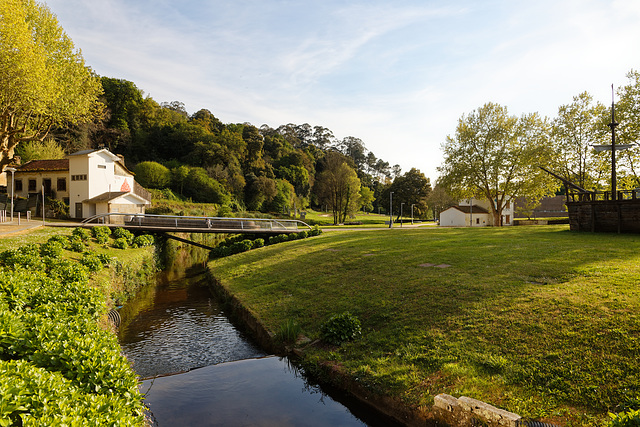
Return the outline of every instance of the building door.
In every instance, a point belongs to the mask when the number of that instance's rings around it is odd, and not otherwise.
[[[76,203],[75,206],[75,218],[83,218],[83,214],[82,203]]]

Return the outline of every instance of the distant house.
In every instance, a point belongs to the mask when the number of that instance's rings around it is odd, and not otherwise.
[[[457,206],[453,206],[440,213],[440,226],[461,227],[476,227],[493,226],[493,216],[490,211],[490,204],[487,200],[467,199],[460,202]],[[508,199],[502,213],[502,225],[513,225],[514,211],[514,205]]]
[[[125,167],[123,159],[105,149],[79,151],[59,160],[35,160],[16,167],[14,179],[16,197],[36,198],[44,191],[46,197],[62,200],[70,206],[70,216],[77,219],[86,218],[97,214],[110,213],[144,213],[146,206],[150,204],[150,194],[136,182],[133,174]],[[7,192],[11,195],[12,189],[11,176],[7,180]]]

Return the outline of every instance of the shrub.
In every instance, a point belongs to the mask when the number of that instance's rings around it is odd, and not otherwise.
[[[307,231],[302,231],[298,233],[297,234],[297,238],[300,239],[305,239],[309,236]]]
[[[361,327],[359,319],[348,312],[345,312],[341,314],[333,316],[321,325],[321,335],[324,341],[330,344],[339,345],[346,341],[354,339],[361,335]]]
[[[129,231],[123,228],[119,227],[113,230],[113,236],[117,239],[115,240],[122,238],[126,239],[127,243],[127,247],[128,246],[132,245],[134,237],[134,235]]]
[[[79,227],[76,227],[72,232],[72,236],[79,239],[84,242],[88,241],[91,235],[91,232],[87,229]]]
[[[113,247],[117,248],[118,249],[126,249],[129,247],[129,243],[127,239],[128,238],[122,237],[118,237],[120,238],[116,238],[113,243]]]
[[[631,410],[629,411],[617,414],[610,414],[612,419],[608,427],[640,427],[640,410]]]
[[[258,238],[252,242],[252,247],[253,249],[260,248],[264,246],[264,239],[260,238]]]
[[[138,235],[133,239],[132,246],[137,248],[142,247],[152,246],[154,243],[154,237],[151,235]]]
[[[100,271],[104,267],[100,257],[94,253],[84,253],[81,259],[80,263],[86,267],[89,271],[94,272]]]
[[[63,245],[60,241],[56,240],[51,240],[51,239],[40,246],[40,255],[43,257],[59,258],[62,254],[63,249]]]
[[[317,236],[323,233],[322,232],[322,231],[317,224],[312,229],[312,230],[308,232],[309,237]]]
[[[105,226],[96,226],[91,228],[91,233],[94,238],[98,243],[102,244],[106,244],[111,234],[111,230],[109,227]]]
[[[110,266],[114,263],[112,262],[116,259],[110,257],[106,254],[99,254],[97,255],[101,262],[103,266]]]
[[[83,241],[78,237],[74,236],[69,239],[68,249],[72,251],[82,253],[85,249],[85,245]]]
[[[67,248],[69,244],[69,239],[67,236],[61,235],[56,235],[51,237],[50,237],[47,242],[57,242],[61,244],[63,248]]]

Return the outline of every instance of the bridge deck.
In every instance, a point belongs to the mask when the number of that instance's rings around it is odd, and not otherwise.
[[[96,226],[121,227],[132,231],[159,232],[217,233],[244,233],[273,235],[294,233],[312,228],[307,224],[297,220],[291,220],[240,218],[197,217],[139,214],[119,214],[114,213],[99,215],[85,219],[79,226],[88,227]]]

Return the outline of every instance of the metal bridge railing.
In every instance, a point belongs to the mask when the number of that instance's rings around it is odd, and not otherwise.
[[[172,215],[141,214],[107,213],[93,216],[82,221],[82,224],[101,224],[118,225],[130,227],[151,228],[156,228],[169,230],[174,229],[204,229],[244,232],[258,232],[262,231],[275,232],[279,231],[288,232],[295,231],[301,228],[312,229],[309,225],[299,220],[268,219],[260,218],[243,218],[180,216]]]

